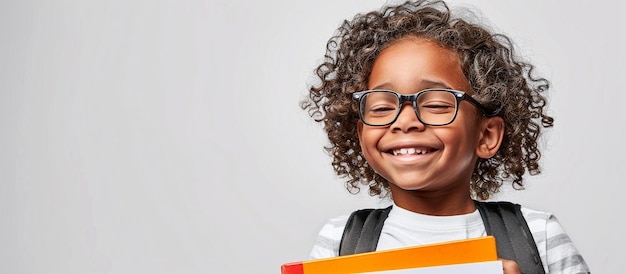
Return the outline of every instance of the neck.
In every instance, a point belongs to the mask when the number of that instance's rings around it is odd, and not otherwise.
[[[448,216],[466,214],[476,211],[476,209],[474,202],[470,197],[469,188],[467,192],[453,193],[449,193],[441,194],[418,191],[396,190],[392,187],[391,192],[395,204],[400,207],[410,211],[422,214],[438,216]]]

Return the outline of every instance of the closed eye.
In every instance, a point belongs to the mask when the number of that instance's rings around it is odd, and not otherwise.
[[[455,107],[453,105],[447,104],[431,103],[427,103],[429,104],[424,104],[420,106],[419,107],[420,111],[425,111],[433,113],[449,113],[450,111],[454,111]]]
[[[377,106],[369,109],[368,112],[370,115],[381,116],[388,115],[392,114],[396,112],[396,107],[388,106]]]

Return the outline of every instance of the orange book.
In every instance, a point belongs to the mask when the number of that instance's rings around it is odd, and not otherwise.
[[[382,271],[459,264],[493,261],[498,260],[494,236],[489,236],[484,237],[440,243],[357,254],[324,259],[312,260],[283,264],[281,268],[281,274],[341,274]]]

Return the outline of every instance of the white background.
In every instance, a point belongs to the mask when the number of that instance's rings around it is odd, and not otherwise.
[[[369,0],[265,1],[143,1],[137,0],[51,1],[1,1],[0,7],[0,273],[279,273],[281,264],[306,259],[319,229],[328,218],[379,204],[365,195],[350,196],[335,176],[323,147],[326,141],[321,129],[299,107],[315,66],[322,58],[326,42],[343,19],[380,6],[384,2]],[[476,8],[495,29],[512,37],[526,58],[538,66],[539,72],[552,81],[550,113],[556,117],[556,127],[545,135],[544,174],[528,178],[528,190],[514,193],[506,189],[497,199],[511,200],[532,208],[555,213],[595,273],[620,273],[624,242],[619,224],[626,187],[622,175],[624,160],[624,78],[626,74],[626,36],[621,18],[626,11],[624,1],[483,1],[450,3]]]

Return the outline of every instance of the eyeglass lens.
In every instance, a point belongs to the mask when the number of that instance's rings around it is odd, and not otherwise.
[[[442,125],[450,123],[455,117],[457,105],[457,100],[454,94],[448,91],[433,90],[420,93],[416,99],[414,107],[421,122],[431,125]],[[398,95],[389,91],[372,91],[363,96],[360,102],[360,109],[362,118],[365,123],[372,125],[386,125],[391,123],[398,117],[400,110],[400,99]]]

